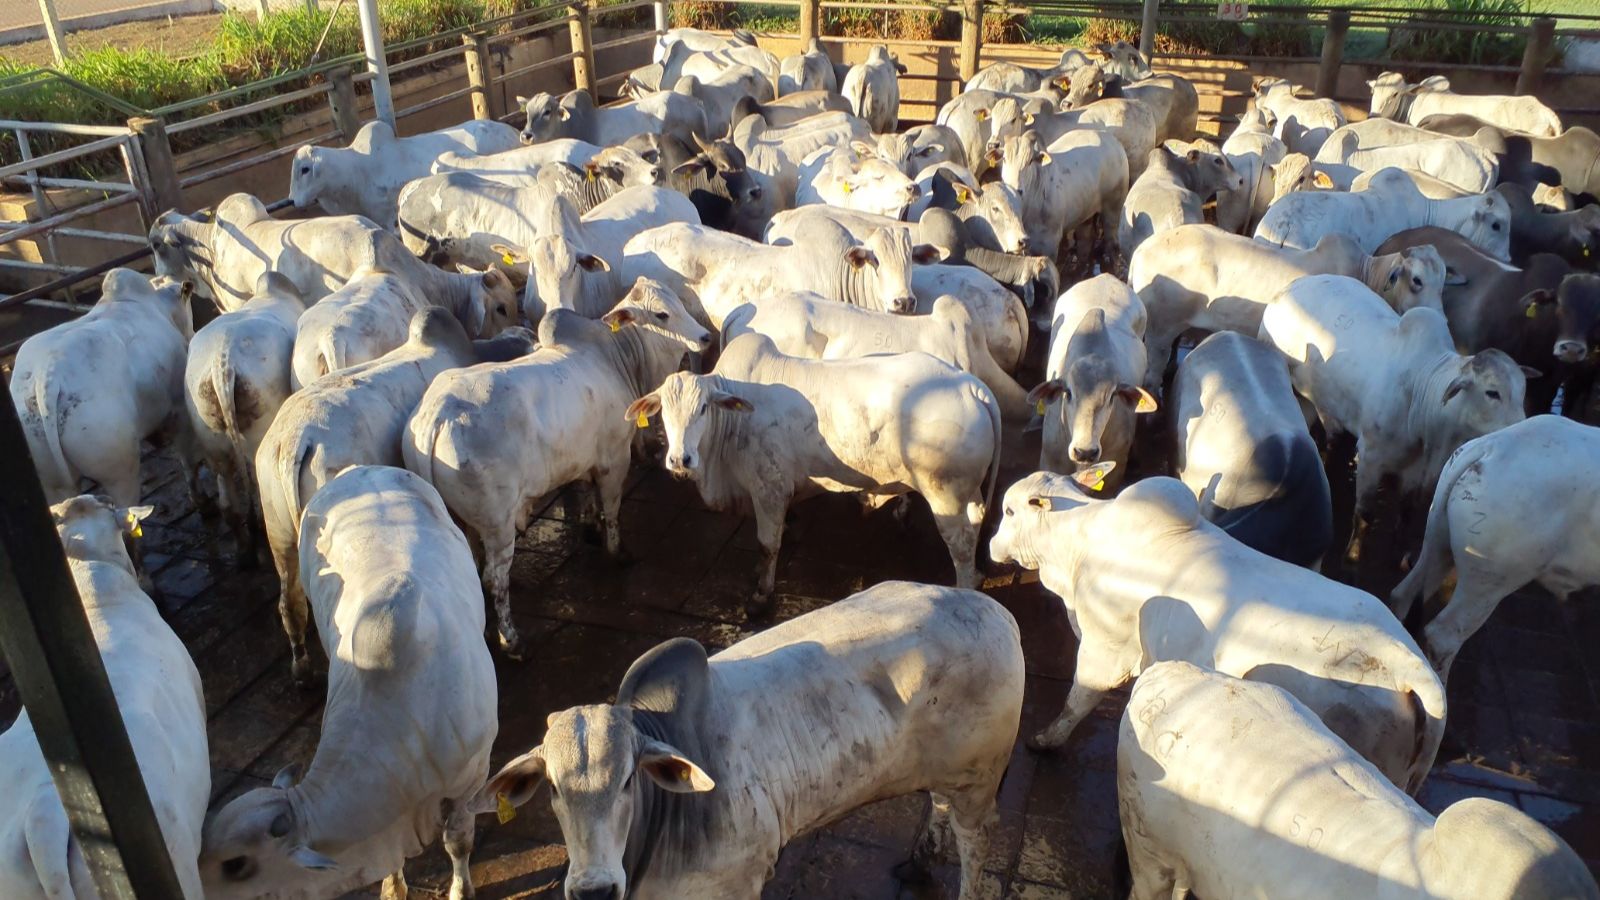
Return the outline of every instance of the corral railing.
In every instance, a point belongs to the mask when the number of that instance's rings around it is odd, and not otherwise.
[[[283,160],[307,144],[348,143],[367,119],[371,74],[355,70],[365,62],[358,53],[268,79],[146,111],[100,94],[95,97],[114,114],[129,117],[121,124],[90,125],[0,120],[0,133],[14,134],[20,159],[0,166],[0,187],[11,192],[12,209],[30,200],[28,216],[0,215],[0,276],[21,274],[36,283],[0,296],[0,310],[26,302],[55,302],[58,296],[76,308],[75,288],[117,266],[137,264],[149,254],[145,235],[156,216],[168,209],[195,211],[233,190],[233,179],[263,167],[280,166],[285,185],[289,166]],[[424,83],[418,101],[394,110],[397,123],[422,125],[410,131],[428,130],[449,104],[469,105],[472,117],[508,121],[522,115],[506,98],[508,86],[553,71],[561,88],[570,85],[598,94],[624,79],[631,64],[601,73],[595,61],[613,51],[653,41],[667,13],[661,0],[634,0],[598,8],[584,2],[544,6],[384,48],[392,84]],[[592,19],[652,8],[650,25],[595,43]],[[51,78],[90,91],[58,73],[43,70],[0,83],[0,92]],[[551,50],[524,64],[515,63],[512,48],[548,38]],[[85,224],[122,210],[120,229]],[[295,134],[261,137],[291,118],[300,126]],[[73,145],[36,154],[41,138]],[[93,256],[94,263],[73,262],[73,256]],[[268,205],[274,211],[290,205],[286,199]],[[67,242],[75,244],[75,255],[62,251]]]

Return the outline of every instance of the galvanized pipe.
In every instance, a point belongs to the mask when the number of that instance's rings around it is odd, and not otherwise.
[[[368,69],[373,73],[372,88],[376,117],[397,131],[395,115],[376,0],[358,0],[358,8]]]

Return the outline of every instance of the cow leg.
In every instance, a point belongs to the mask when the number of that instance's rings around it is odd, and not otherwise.
[[[978,529],[969,518],[967,505],[958,498],[949,496],[941,492],[932,492],[924,495],[931,507],[937,528],[948,549],[955,571],[957,588],[977,589],[980,581],[975,562],[978,539]],[[982,513],[978,512],[978,519],[981,524]],[[981,510],[982,503],[975,503],[977,507]]]
[[[758,582],[756,590],[748,605],[747,615],[752,616],[764,613],[770,604],[775,587],[775,579],[787,505],[787,497],[771,497],[767,498],[755,498],[754,507],[758,541],[762,549],[762,559],[758,569]]]
[[[314,680],[311,663],[305,642],[305,638],[309,617],[309,602],[295,572],[286,573],[280,568],[281,589],[279,607],[280,617],[290,644],[291,652],[291,671],[295,683],[302,688],[310,687]]]
[[[596,488],[599,520],[603,528],[605,550],[611,557],[618,558],[623,557],[619,519],[623,490],[628,472],[627,457],[625,456],[621,465],[595,469],[591,476]]]
[[[1146,334],[1147,369],[1144,379],[1144,386],[1159,397],[1165,378],[1165,373],[1172,359],[1175,345],[1178,339],[1187,328],[1186,323],[1176,328],[1169,326],[1155,328],[1152,322],[1151,330]]]
[[[999,822],[994,790],[986,790],[971,790],[952,796],[950,822],[955,838],[960,861],[961,873],[959,900],[978,900],[983,882],[983,865],[987,858],[989,838],[992,826]],[[985,787],[995,787],[986,783]]]
[[[1348,565],[1355,565],[1360,559],[1362,543],[1379,506],[1381,489],[1385,474],[1392,470],[1384,457],[1373,451],[1372,442],[1358,440],[1355,500],[1351,536],[1346,549],[1345,560]]]
[[[1098,705],[1107,693],[1124,683],[1131,672],[1103,648],[1102,642],[1087,638],[1080,645],[1076,662],[1074,678],[1062,713],[1045,729],[1029,740],[1029,748],[1038,751],[1060,748],[1065,744],[1074,730]]]
[[[1179,891],[1176,873],[1147,838],[1135,828],[1124,826],[1123,831],[1131,875],[1132,887],[1127,900],[1170,900],[1183,896]]]
[[[1455,593],[1443,610],[1423,629],[1421,642],[1423,650],[1443,681],[1447,679],[1450,667],[1465,641],[1478,631],[1505,597],[1522,585],[1532,581],[1538,572],[1519,571],[1514,573],[1464,572],[1460,575]]]
[[[483,553],[482,583],[486,594],[494,603],[499,641],[502,650],[508,658],[518,661],[523,659],[524,648],[511,615],[509,589],[510,570],[514,551],[515,531],[508,523],[480,530]]]
[[[475,843],[475,818],[468,803],[444,800],[445,823],[443,835],[443,846],[451,862],[452,872],[448,900],[468,900],[475,896],[470,871],[470,857]]]
[[[382,883],[380,895],[381,900],[407,900],[408,894],[408,887],[402,869],[388,876]]]

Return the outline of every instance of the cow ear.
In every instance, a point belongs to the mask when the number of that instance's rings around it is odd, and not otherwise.
[[[629,405],[625,414],[625,420],[637,423],[642,421],[648,424],[648,420],[658,414],[661,408],[661,402],[658,394],[652,393],[639,398]]]
[[[1094,491],[1103,490],[1105,477],[1116,468],[1116,461],[1104,461],[1079,470],[1070,476],[1075,483]]]
[[[577,260],[577,264],[586,271],[592,272],[601,271],[610,271],[612,267],[602,258],[592,254],[583,253],[578,255]]]
[[[696,169],[705,169],[709,174],[713,169],[712,165],[707,158],[702,155],[690,159],[674,167],[672,171],[673,175],[683,176],[692,175]]]
[[[1470,386],[1470,379],[1466,376],[1459,376],[1450,382],[1443,394],[1441,401],[1441,405],[1446,405],[1456,395]]]
[[[746,400],[730,393],[718,391],[712,394],[711,401],[721,408],[739,412],[753,412],[753,405]]]
[[[305,869],[317,871],[331,871],[339,868],[337,861],[302,844],[290,851],[290,858],[298,865]]]
[[[914,263],[923,265],[937,263],[942,259],[942,254],[938,247],[931,244],[917,244],[912,249],[912,259]]]
[[[974,113],[974,117],[977,121],[982,122],[988,120],[990,117],[990,111],[987,109],[979,109]]]
[[[290,763],[278,771],[272,781],[272,787],[279,789],[286,789],[293,785],[298,779],[300,774],[300,765],[296,763]]]
[[[1528,380],[1538,379],[1543,377],[1543,371],[1522,364],[1519,368]]]
[[[1037,157],[1037,161],[1042,165],[1049,165],[1052,161],[1051,155],[1047,152],[1041,151]]]
[[[625,325],[632,324],[638,320],[632,307],[620,307],[612,310],[603,315],[600,320],[608,326],[613,333],[617,332]]]
[[[504,813],[526,803],[532,797],[545,775],[545,764],[541,745],[510,761],[484,785],[472,802],[473,812],[501,811],[503,820],[510,818]]]
[[[669,745],[658,741],[649,741],[641,748],[637,767],[661,788],[673,793],[703,793],[715,789],[715,782],[698,766]]]
[[[559,118],[564,121],[571,119],[571,110],[563,106],[558,107]]]
[[[867,265],[877,266],[878,262],[876,255],[870,250],[860,246],[848,248],[844,255],[845,261],[854,268],[859,269]]]
[[[1028,403],[1035,406],[1042,415],[1045,405],[1066,394],[1066,388],[1060,379],[1051,379],[1036,386],[1029,392],[1026,399]]]
[[[530,98],[518,94],[515,98],[516,106],[525,108]]]
[[[1157,400],[1148,390],[1141,386],[1124,384],[1119,386],[1117,393],[1119,397],[1134,407],[1134,411],[1140,414],[1157,412],[1158,408]]]
[[[142,522],[153,514],[154,506],[141,505],[126,508],[120,511],[119,519],[124,532],[132,537],[138,538],[143,536]]]
[[[958,182],[953,185],[954,193],[959,204],[964,205],[972,203],[975,198],[974,192],[967,186]],[[989,162],[992,164],[996,161],[997,154],[991,153]]]
[[[852,152],[861,157],[870,157],[876,155],[876,148],[864,141],[856,140],[850,142],[849,146]]]
[[[1449,286],[1458,286],[1467,284],[1468,280],[1460,271],[1453,266],[1447,264],[1445,274],[1444,285]]]
[[[514,248],[507,244],[497,242],[490,245],[490,249],[501,257],[501,261],[505,264],[513,266],[527,264],[530,260],[523,250]]]
[[[1024,114],[1023,119],[1024,126],[1030,127],[1034,125],[1035,119],[1034,113],[1031,112]]]
[[[1325,190],[1331,190],[1335,188],[1335,184],[1327,173],[1323,171],[1318,170],[1313,172],[1313,183],[1315,187]]]
[[[1556,297],[1555,293],[1548,289],[1538,289],[1525,294],[1519,302],[1525,316],[1530,319],[1537,318],[1539,312],[1538,307],[1555,301]]]

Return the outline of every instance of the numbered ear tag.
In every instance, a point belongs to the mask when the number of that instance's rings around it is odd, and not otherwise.
[[[610,330],[614,333],[619,332],[621,327],[619,321],[615,319],[610,319],[608,323]]]
[[[644,429],[649,426],[649,421],[648,417],[645,413],[641,412],[637,415],[636,424],[637,428]]]
[[[516,262],[515,258],[509,253],[503,254],[502,261],[509,266],[514,266]]]
[[[505,793],[497,793],[496,800],[496,814],[499,823],[503,825],[514,819],[517,813],[515,809],[510,802]]]
[[[1036,410],[1039,415],[1043,415],[1046,413],[1047,405],[1045,400],[1039,399],[1036,403]]]
[[[1537,317],[1537,305],[1530,303],[1526,309],[1525,317],[1532,319]]]

